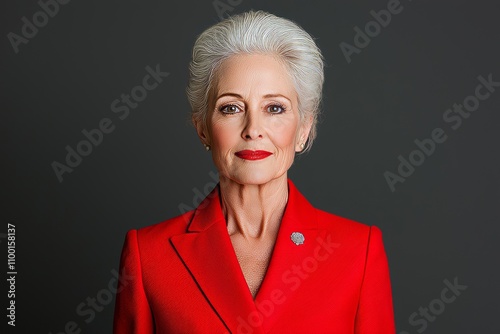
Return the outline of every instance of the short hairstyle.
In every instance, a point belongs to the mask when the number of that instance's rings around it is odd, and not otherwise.
[[[266,54],[277,56],[284,64],[291,78],[298,96],[298,110],[301,123],[308,117],[312,117],[312,124],[305,148],[299,153],[304,153],[310,149],[317,134],[317,124],[320,108],[324,78],[324,63],[322,54],[311,36],[295,22],[274,15],[261,10],[255,11],[251,10],[240,14],[234,15],[210,27],[198,36],[193,48],[192,59],[189,65],[190,76],[186,92],[192,111],[191,120],[201,122],[206,126],[209,99],[217,72],[222,62],[233,55],[242,54]]]

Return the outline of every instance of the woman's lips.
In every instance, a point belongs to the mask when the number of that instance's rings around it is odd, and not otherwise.
[[[272,154],[271,152],[260,150],[253,151],[251,150],[244,150],[237,152],[234,154],[240,158],[248,160],[258,160],[263,159],[267,157]]]

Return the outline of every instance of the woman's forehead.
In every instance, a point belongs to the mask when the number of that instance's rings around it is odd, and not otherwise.
[[[285,66],[273,56],[260,54],[250,54],[246,55],[235,55],[225,60],[221,65],[218,71],[214,87],[214,99],[229,95],[234,95],[235,97],[244,98],[250,95],[265,98],[277,97],[281,96],[290,100],[293,100],[296,94],[291,78]]]

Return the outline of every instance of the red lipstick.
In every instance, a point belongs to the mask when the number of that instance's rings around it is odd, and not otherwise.
[[[247,160],[258,160],[263,159],[267,157],[272,154],[271,152],[260,150],[253,151],[251,150],[244,150],[237,152],[234,154],[240,158]]]

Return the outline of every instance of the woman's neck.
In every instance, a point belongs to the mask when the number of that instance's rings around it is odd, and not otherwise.
[[[287,175],[285,172],[281,177],[272,180],[264,184],[258,185],[240,184],[221,175],[220,178],[220,193],[222,210],[226,219],[229,236],[237,234],[246,239],[263,239],[272,235],[276,235],[288,200],[288,190]]]

